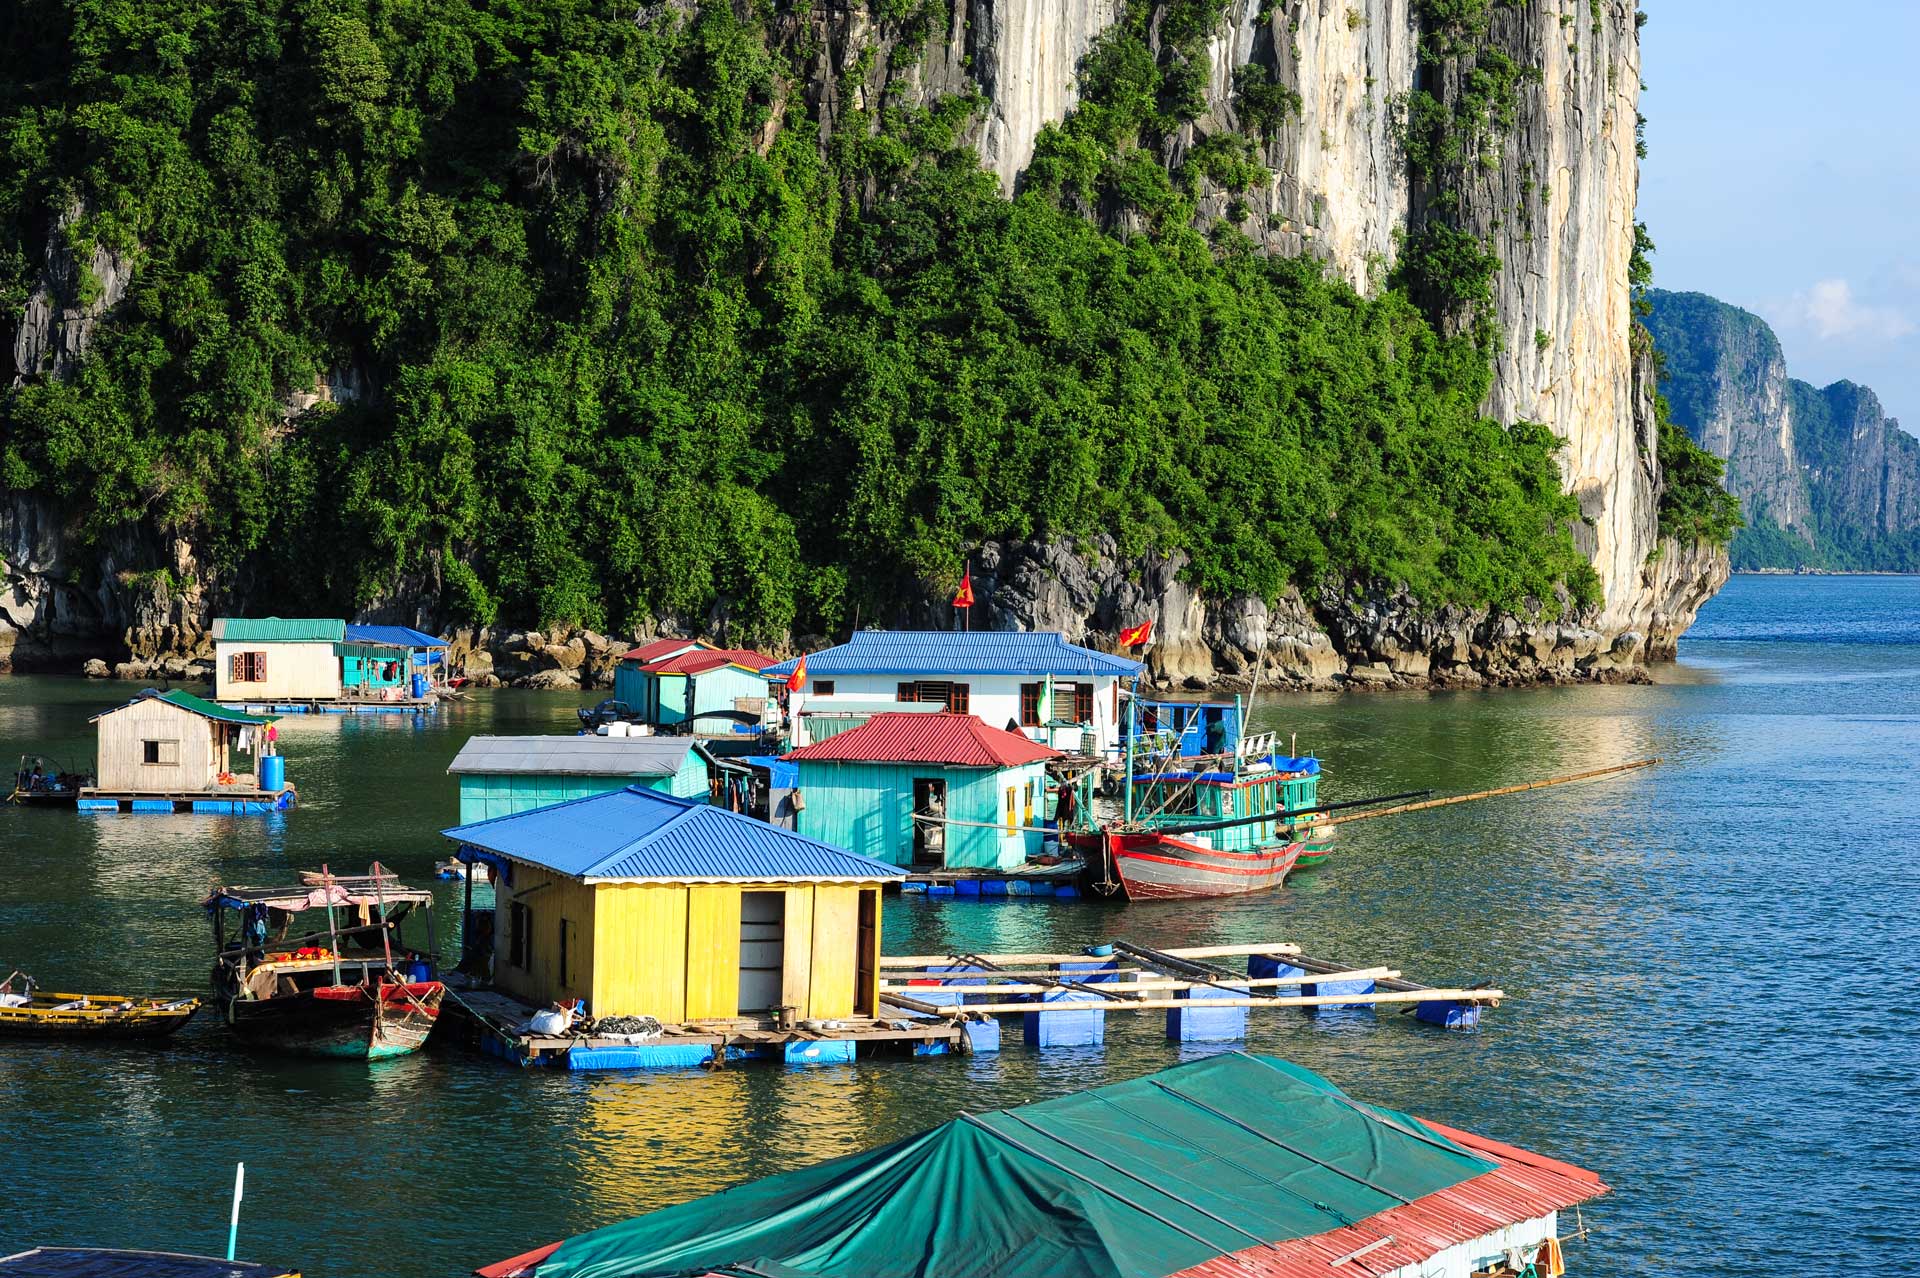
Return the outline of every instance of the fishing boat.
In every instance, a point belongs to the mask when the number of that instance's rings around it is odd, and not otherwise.
[[[39,991],[31,978],[15,970],[0,986],[0,1038],[91,1040],[159,1039],[177,1032],[197,1011],[201,1003],[195,998],[172,999]]]
[[[1273,733],[1244,737],[1227,754],[1192,757],[1173,752],[1148,754],[1144,771],[1136,755],[1125,779],[1126,808],[1120,821],[1065,836],[1087,864],[1086,884],[1095,894],[1138,900],[1236,895],[1279,887],[1298,863],[1306,844],[1294,833],[1291,815],[1316,811],[1319,765],[1316,759],[1276,755]]]
[[[44,756],[22,755],[17,768],[14,786],[8,798],[9,802],[23,806],[56,806],[75,807],[82,788],[93,786],[92,774],[74,772],[49,761]]]
[[[432,956],[435,951],[430,892],[403,886],[377,862],[365,876],[336,876],[327,871],[304,875],[301,885],[283,888],[221,887],[203,903],[213,920],[216,957],[212,978],[215,1000],[236,1039],[246,1046],[298,1055],[375,1060],[411,1053],[422,1046],[436,1022],[446,987],[434,976]],[[414,951],[404,943],[403,924],[415,914],[426,918],[426,949]]]

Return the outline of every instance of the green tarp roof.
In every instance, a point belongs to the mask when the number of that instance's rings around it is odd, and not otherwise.
[[[1233,1251],[1325,1233],[1496,1169],[1407,1115],[1354,1102],[1318,1075],[1283,1060],[1232,1053],[1038,1104],[962,1118],[893,1144],[671,1207],[568,1240],[533,1271],[541,1278],[658,1278],[739,1269],[772,1278],[928,1278],[980,1273],[1002,1278],[1157,1278]]]
[[[91,717],[90,722],[144,700],[152,699],[164,701],[180,708],[213,720],[244,725],[263,725],[274,721],[277,716],[259,716],[250,714],[210,701],[180,690],[159,691],[148,689],[124,705]]]
[[[293,618],[268,617],[264,618],[225,618],[216,623],[218,627],[216,638],[222,642],[341,642],[345,637],[346,623],[337,619]]]

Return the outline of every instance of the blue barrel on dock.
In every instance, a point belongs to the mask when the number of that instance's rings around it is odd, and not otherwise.
[[[275,754],[262,756],[259,762],[259,782],[263,791],[277,793],[285,789],[285,756]]]
[[[411,687],[413,699],[425,699],[428,693],[429,684],[427,674],[416,671],[411,677]]]

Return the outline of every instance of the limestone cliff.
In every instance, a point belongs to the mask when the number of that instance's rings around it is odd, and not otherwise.
[[[1790,377],[1778,339],[1762,318],[1703,294],[1654,292],[1647,322],[1663,359],[1661,386],[1676,420],[1704,447],[1727,460],[1726,486],[1741,499],[1751,525],[1733,542],[1733,562],[1742,568],[1920,569],[1920,441],[1887,416],[1872,390],[1846,380],[1820,388]]]
[[[1633,255],[1639,50],[1632,0],[1544,0],[1493,4],[1478,47],[1524,68],[1509,116],[1476,144],[1470,162],[1440,174],[1410,166],[1403,129],[1410,94],[1456,104],[1474,83],[1474,55],[1432,61],[1423,47],[1426,0],[1222,0],[1220,21],[1201,51],[1203,110],[1164,141],[1165,165],[1219,132],[1251,133],[1271,179],[1254,191],[1201,190],[1196,217],[1208,226],[1225,214],[1268,252],[1315,255],[1363,292],[1383,288],[1410,238],[1441,222],[1469,233],[1498,258],[1489,307],[1501,333],[1486,411],[1499,421],[1537,420],[1565,438],[1562,472],[1585,517],[1575,534],[1599,574],[1605,602],[1589,613],[1544,621],[1423,607],[1384,586],[1308,599],[1200,599],[1185,586],[1177,558],[1124,562],[1108,546],[1081,553],[1044,542],[987,547],[984,601],[997,624],[1047,626],[1096,638],[1145,613],[1160,619],[1159,667],[1171,679],[1239,675],[1252,655],[1268,651],[1299,682],[1604,676],[1671,652],[1673,641],[1724,577],[1724,555],[1659,541],[1660,475],[1648,377],[1635,352],[1627,273]],[[802,71],[775,102],[803,101],[819,123],[823,147],[839,121],[895,95],[927,101],[970,91],[982,102],[966,136],[1007,193],[1017,192],[1040,132],[1074,107],[1080,59],[1135,0],[934,0],[905,19],[860,0],[772,6],[768,29]],[[192,547],[148,544],[129,529],[127,559],[63,553],[57,528],[29,546],[10,534],[7,569],[15,601],[0,625],[29,636],[21,652],[64,653],[51,637],[89,628],[138,656],[173,628],[188,652],[213,606],[250,606],[241,583],[222,583],[220,600],[190,583]],[[54,227],[45,276],[14,342],[22,375],[61,376],[84,351],[91,323],[118,298],[135,263],[96,256],[84,278]],[[1292,104],[1251,127],[1239,86],[1249,74]],[[402,587],[378,611],[433,624]],[[327,396],[318,387],[285,387],[289,413]],[[640,8],[636,21],[693,6],[673,0]],[[52,519],[15,510],[9,531]],[[782,127],[776,108],[760,141],[763,152]],[[933,616],[924,602],[902,604],[902,618]],[[1152,4],[1154,41],[1170,6]]]

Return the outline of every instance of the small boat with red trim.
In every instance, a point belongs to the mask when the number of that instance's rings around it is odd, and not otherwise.
[[[221,887],[203,903],[214,924],[216,959],[212,977],[215,999],[236,1039],[247,1046],[299,1055],[378,1060],[419,1050],[436,1022],[446,987],[433,974],[432,893],[403,886],[377,862],[365,876],[304,875],[301,885],[283,888]],[[426,949],[408,949],[403,934],[404,921],[417,914],[426,918]]]

